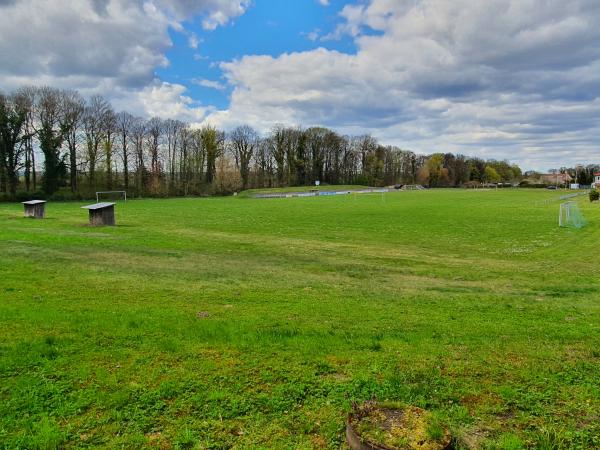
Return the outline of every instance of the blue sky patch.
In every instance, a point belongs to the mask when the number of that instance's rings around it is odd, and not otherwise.
[[[173,45],[166,55],[170,66],[156,70],[156,75],[163,81],[181,84],[188,88],[187,94],[200,104],[214,106],[222,110],[228,106],[231,89],[223,78],[218,63],[238,59],[246,55],[268,55],[276,57],[284,53],[302,52],[321,47],[346,53],[355,53],[356,49],[352,38],[344,36],[337,40],[321,40],[320,38],[332,32],[342,20],[339,13],[347,1],[331,0],[329,6],[323,6],[316,0],[283,1],[279,0],[257,0],[247,12],[230,24],[211,31],[203,30],[199,20],[184,22],[185,32],[170,30],[170,34]],[[197,48],[191,48],[190,39],[197,39]]]

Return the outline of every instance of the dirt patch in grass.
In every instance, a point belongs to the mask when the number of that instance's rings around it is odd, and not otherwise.
[[[349,441],[355,442],[354,437],[376,449],[391,450],[417,449],[422,450],[440,450],[449,448],[451,438],[450,434],[437,419],[433,414],[420,408],[412,406],[402,407],[398,405],[386,404],[379,404],[372,402],[367,402],[363,405],[355,407],[353,412],[349,417],[348,424],[349,428],[348,433]]]

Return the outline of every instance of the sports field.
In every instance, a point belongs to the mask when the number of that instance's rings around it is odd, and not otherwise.
[[[22,204],[0,204],[0,448],[104,447],[211,448],[339,448],[343,440],[344,421],[352,401],[390,400],[428,408],[451,430],[458,448],[600,448],[600,206],[582,197],[577,201],[589,224],[581,230],[557,228],[558,210],[557,192],[517,190],[480,191],[436,190],[371,195],[283,199],[222,198],[131,201],[117,204],[115,228],[88,228],[86,212],[79,203],[48,203],[46,220],[22,219]]]

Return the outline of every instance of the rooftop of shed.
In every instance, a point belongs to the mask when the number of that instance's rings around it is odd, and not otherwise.
[[[102,209],[110,207],[115,205],[115,203],[105,202],[100,202],[102,203],[98,203],[90,205],[84,206],[82,207],[83,209],[94,210]]]
[[[32,201],[29,201],[21,202],[26,205],[33,205],[46,203],[46,201],[42,200],[30,200]]]

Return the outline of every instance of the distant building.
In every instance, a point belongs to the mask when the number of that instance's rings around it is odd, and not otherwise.
[[[599,188],[600,186],[600,172],[596,172],[598,173],[594,173],[594,180],[592,183],[591,187],[594,188]]]
[[[567,173],[559,173],[555,174],[540,174],[540,178],[544,183],[549,184],[553,184],[566,185],[570,183],[574,179]],[[599,179],[598,181],[600,181],[600,177]]]

